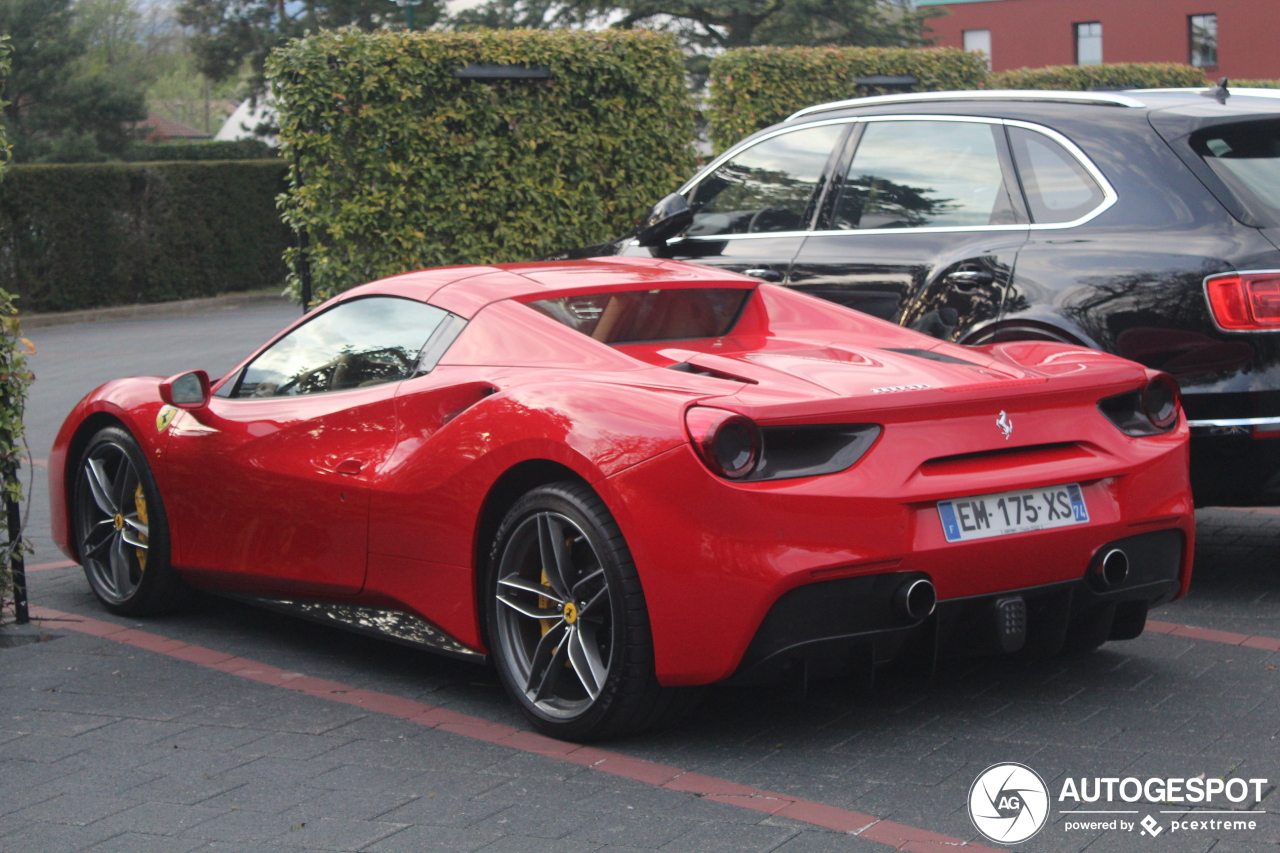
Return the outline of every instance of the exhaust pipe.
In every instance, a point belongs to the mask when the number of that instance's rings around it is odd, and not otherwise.
[[[895,592],[893,598],[893,609],[898,616],[914,622],[921,621],[933,613],[937,602],[936,591],[932,583],[926,579],[914,579],[903,582]]]
[[[1128,556],[1122,549],[1114,548],[1105,553],[1099,562],[1095,573],[1102,586],[1109,588],[1115,588],[1122,584],[1128,576],[1130,562]]]

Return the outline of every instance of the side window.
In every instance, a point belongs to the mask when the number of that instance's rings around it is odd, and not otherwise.
[[[1081,218],[1101,204],[1105,197],[1101,188],[1080,162],[1057,142],[1044,134],[1019,127],[1008,127],[1010,143],[1033,221],[1040,224],[1069,222]]]
[[[265,397],[302,395],[364,387],[408,378],[414,374],[419,353],[430,336],[449,314],[442,309],[412,300],[394,297],[366,297],[339,304],[302,325],[272,345],[247,366],[233,397]]]
[[[866,229],[979,226],[1017,223],[998,152],[995,135],[1002,127],[979,122],[906,121],[867,122],[835,209],[834,229]]]
[[[769,138],[741,152],[702,180],[692,192],[689,202],[695,216],[688,237],[807,230],[810,204],[829,156],[848,125],[826,125],[796,130]]]

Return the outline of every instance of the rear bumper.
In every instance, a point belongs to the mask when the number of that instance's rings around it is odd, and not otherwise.
[[[1108,639],[1128,639],[1140,633],[1148,608],[1170,601],[1178,595],[1180,574],[1187,543],[1181,529],[1167,529],[1111,541],[1098,550],[1099,556],[1117,547],[1129,555],[1129,573],[1121,583],[1107,587],[1098,576],[1096,557],[1080,579],[1000,592],[939,601],[934,614],[919,622],[895,611],[892,597],[903,584],[928,577],[923,572],[891,572],[808,584],[786,592],[770,608],[729,683],[768,684],[798,673],[807,678],[831,677],[846,672],[866,671],[909,655],[930,663],[945,658],[1029,650],[1048,655],[1061,651],[1069,636],[1088,645]]]
[[[1191,433],[1191,479],[1196,506],[1280,505],[1280,391],[1256,391],[1243,393],[1184,394],[1184,404]]]
[[[1251,425],[1221,426],[1197,426],[1193,424],[1190,471],[1193,494],[1197,506],[1247,506],[1280,504],[1280,432],[1273,438],[1257,438],[1251,435]]]

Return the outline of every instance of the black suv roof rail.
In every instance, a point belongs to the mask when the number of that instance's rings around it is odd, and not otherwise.
[[[966,90],[959,91],[908,93],[865,97],[845,100],[807,107],[789,116],[785,121],[791,121],[815,113],[855,107],[889,104],[920,102],[993,100],[1005,100],[1078,103],[1133,108],[1142,108],[1148,106],[1135,98],[1123,94],[1107,92],[1081,92],[1050,90]]]
[[[1280,88],[1260,88],[1228,86],[1228,96],[1239,96],[1273,98],[1280,99]],[[1171,94],[1186,93],[1205,94],[1211,91],[1211,88],[1154,88],[1125,90],[1130,94],[1141,94],[1145,93],[1160,94]]]

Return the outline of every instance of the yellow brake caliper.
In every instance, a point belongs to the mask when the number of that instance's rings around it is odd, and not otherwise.
[[[139,521],[145,525],[149,525],[145,495],[144,494],[141,484],[139,484],[136,489],[134,497],[136,510]],[[147,549],[137,548],[136,551],[140,571],[145,571],[146,567]],[[139,539],[144,542],[149,541],[147,536],[139,533]]]
[[[540,619],[541,633],[544,637],[549,630],[554,620],[548,619]],[[545,609],[549,608],[551,603],[549,599],[540,595],[538,598],[538,605],[540,609]],[[549,587],[549,580],[544,570],[541,576],[541,585],[545,587]]]

